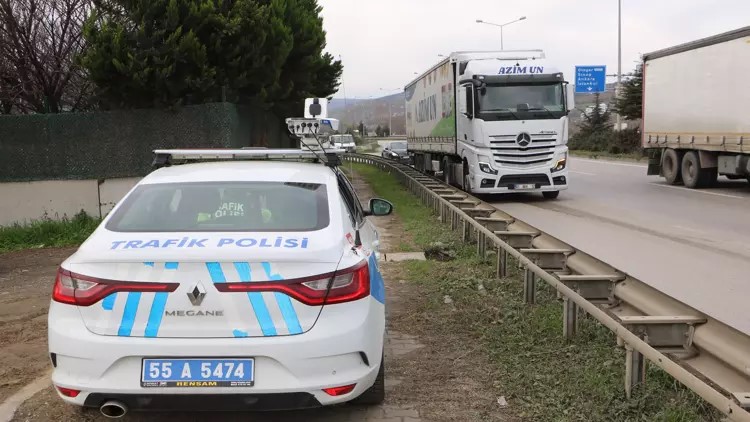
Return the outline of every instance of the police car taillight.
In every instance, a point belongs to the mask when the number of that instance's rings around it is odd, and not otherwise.
[[[91,277],[73,273],[61,268],[58,271],[53,289],[53,293],[52,297],[54,301],[66,304],[81,306],[91,306],[113,293],[120,292],[172,292],[176,290],[179,285],[178,283],[159,283],[131,282],[108,280]]]
[[[327,304],[335,304],[355,301],[369,296],[370,292],[369,270],[366,261],[353,267],[332,273],[298,279],[267,282],[239,283],[218,283],[213,286],[220,292],[279,292],[287,295],[306,305],[313,306],[321,306]]]

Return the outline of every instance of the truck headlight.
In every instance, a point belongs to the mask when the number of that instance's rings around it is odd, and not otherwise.
[[[558,160],[552,168],[551,171],[553,172],[557,172],[562,170],[566,168],[567,160],[567,152],[563,157]]]
[[[499,174],[497,170],[493,169],[489,162],[490,158],[486,156],[480,156],[482,155],[478,156],[478,161],[479,159],[478,165],[481,171],[488,174],[496,175]]]

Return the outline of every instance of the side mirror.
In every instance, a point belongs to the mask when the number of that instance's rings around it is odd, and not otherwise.
[[[569,84],[566,87],[566,105],[567,109],[569,112],[575,109],[575,87]]]
[[[393,210],[393,205],[388,201],[378,198],[372,198],[369,202],[369,211],[365,214],[375,216],[386,216],[391,214]]]
[[[474,107],[473,94],[473,90],[471,85],[465,85],[461,87],[461,94],[459,97],[459,113],[463,114],[468,118],[473,120],[473,111]]]

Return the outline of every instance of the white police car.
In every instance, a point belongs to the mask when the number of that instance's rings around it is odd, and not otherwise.
[[[60,396],[70,404],[98,408],[109,417],[121,417],[128,410],[266,410],[315,407],[355,400],[363,404],[381,403],[384,395],[383,348],[385,326],[384,287],[377,261],[378,234],[366,216],[390,214],[393,206],[385,200],[373,199],[364,211],[348,179],[334,166],[309,161],[312,152],[281,150],[177,150],[156,152],[162,163],[214,159],[219,161],[164,166],[144,178],[113,210],[77,252],[62,263],[56,279],[49,314],[49,351],[54,369],[52,380]],[[272,159],[252,160],[261,156]]]

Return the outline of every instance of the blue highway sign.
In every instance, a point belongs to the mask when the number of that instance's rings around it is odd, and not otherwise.
[[[576,66],[576,72],[575,93],[600,93],[606,91],[606,66]]]

